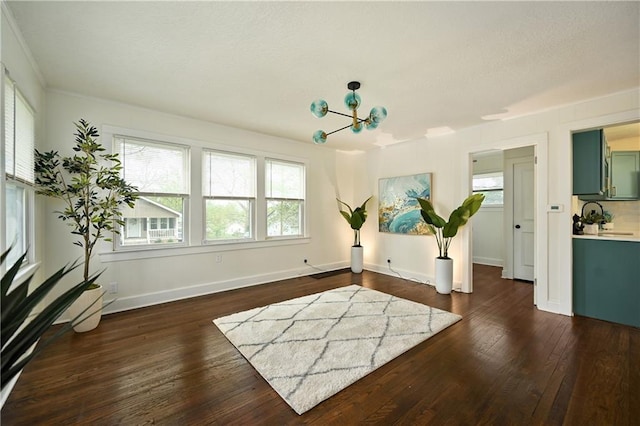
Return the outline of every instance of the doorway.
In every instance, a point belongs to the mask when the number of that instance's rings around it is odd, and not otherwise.
[[[469,147],[464,154],[468,155],[468,179],[465,186],[467,193],[472,193],[473,169],[473,156],[490,151],[500,151],[513,157],[515,163],[518,155],[510,155],[526,149],[534,153],[529,158],[529,165],[533,161],[533,166],[527,165],[517,166],[517,173],[525,182],[533,180],[533,192],[529,189],[525,192],[532,197],[522,202],[526,205],[532,205],[533,222],[527,222],[527,226],[532,225],[533,229],[526,229],[527,233],[522,233],[521,240],[530,243],[533,239],[533,249],[530,244],[526,250],[521,253],[522,264],[528,267],[529,271],[533,270],[533,276],[529,275],[534,286],[534,297],[533,304],[538,305],[537,301],[541,296],[545,301],[548,294],[548,281],[547,277],[548,263],[545,249],[547,242],[547,218],[546,214],[547,202],[547,167],[548,135],[544,133],[509,140],[497,141]],[[503,227],[505,244],[503,272],[503,278],[513,278],[513,261],[515,257],[513,250],[515,224],[513,220],[512,204],[505,209]],[[471,293],[473,289],[473,248],[474,242],[472,234],[475,226],[475,218],[471,222],[471,230],[465,230],[468,240],[463,249],[463,255],[467,262],[464,266],[462,291]],[[505,182],[505,193],[506,203],[513,203],[513,178],[507,178]],[[520,220],[531,220],[530,215]],[[522,222],[519,229],[523,228]]]

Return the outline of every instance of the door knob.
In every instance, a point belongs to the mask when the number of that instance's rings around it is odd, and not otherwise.
[[[516,229],[520,229],[522,227],[518,224],[516,225],[515,226]]]

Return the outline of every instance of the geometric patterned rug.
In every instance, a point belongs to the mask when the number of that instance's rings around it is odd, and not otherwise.
[[[296,413],[301,414],[423,341],[462,318],[455,314],[356,285],[351,285],[222,317],[213,321],[228,339]]]

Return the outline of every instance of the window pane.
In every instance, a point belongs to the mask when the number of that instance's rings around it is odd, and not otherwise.
[[[237,200],[207,199],[205,202],[206,219],[205,226],[205,239],[209,241],[220,240],[243,239],[252,238],[251,221],[252,204],[251,200]]]
[[[492,189],[503,189],[503,172],[498,172],[496,173],[479,174],[473,176],[473,191],[480,191]]]
[[[126,207],[123,211],[124,226],[121,226],[120,245],[124,246],[154,244],[174,244],[183,242],[183,227],[184,201],[182,197],[172,197],[142,196],[136,201],[134,209]]]
[[[8,266],[13,265],[18,258],[26,252],[26,216],[25,189],[7,182],[6,188],[6,247],[14,246],[7,257],[6,264]]]
[[[186,147],[175,145],[168,145],[132,139],[116,138],[115,142],[120,155],[123,167],[122,177],[130,184],[136,186],[141,193],[155,193],[188,194],[188,151]]]
[[[15,168],[15,177],[25,182],[34,183],[34,144],[35,124],[33,112],[23,97],[17,92],[15,109],[15,140],[16,144],[15,149],[16,163]]]
[[[303,201],[268,200],[267,203],[267,237],[286,236],[295,236],[302,235],[302,211]]]
[[[255,197],[256,167],[255,158],[247,156],[229,154],[217,152],[203,152],[203,195],[208,196],[212,196],[227,197],[231,196],[236,197],[251,198]]]
[[[14,95],[14,87],[13,83],[9,78],[5,78],[5,100],[4,98],[5,106],[4,114],[5,136],[5,170],[7,174],[14,175],[14,114],[15,116],[14,104],[15,100]]]
[[[500,190],[496,190],[494,191],[473,191],[474,194],[479,193],[484,194],[485,198],[482,205],[503,205],[503,199],[504,191]]]
[[[266,160],[266,196],[270,198],[283,198],[304,199],[305,195],[304,186],[305,188],[304,175],[304,165],[300,164],[285,162],[280,162],[272,160]]]

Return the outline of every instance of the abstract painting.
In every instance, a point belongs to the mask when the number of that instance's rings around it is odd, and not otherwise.
[[[428,235],[429,233],[425,223],[420,214],[420,208],[417,198],[423,198],[431,200],[431,173],[424,173],[413,175],[379,179],[379,208],[378,215],[380,232],[420,235]]]

